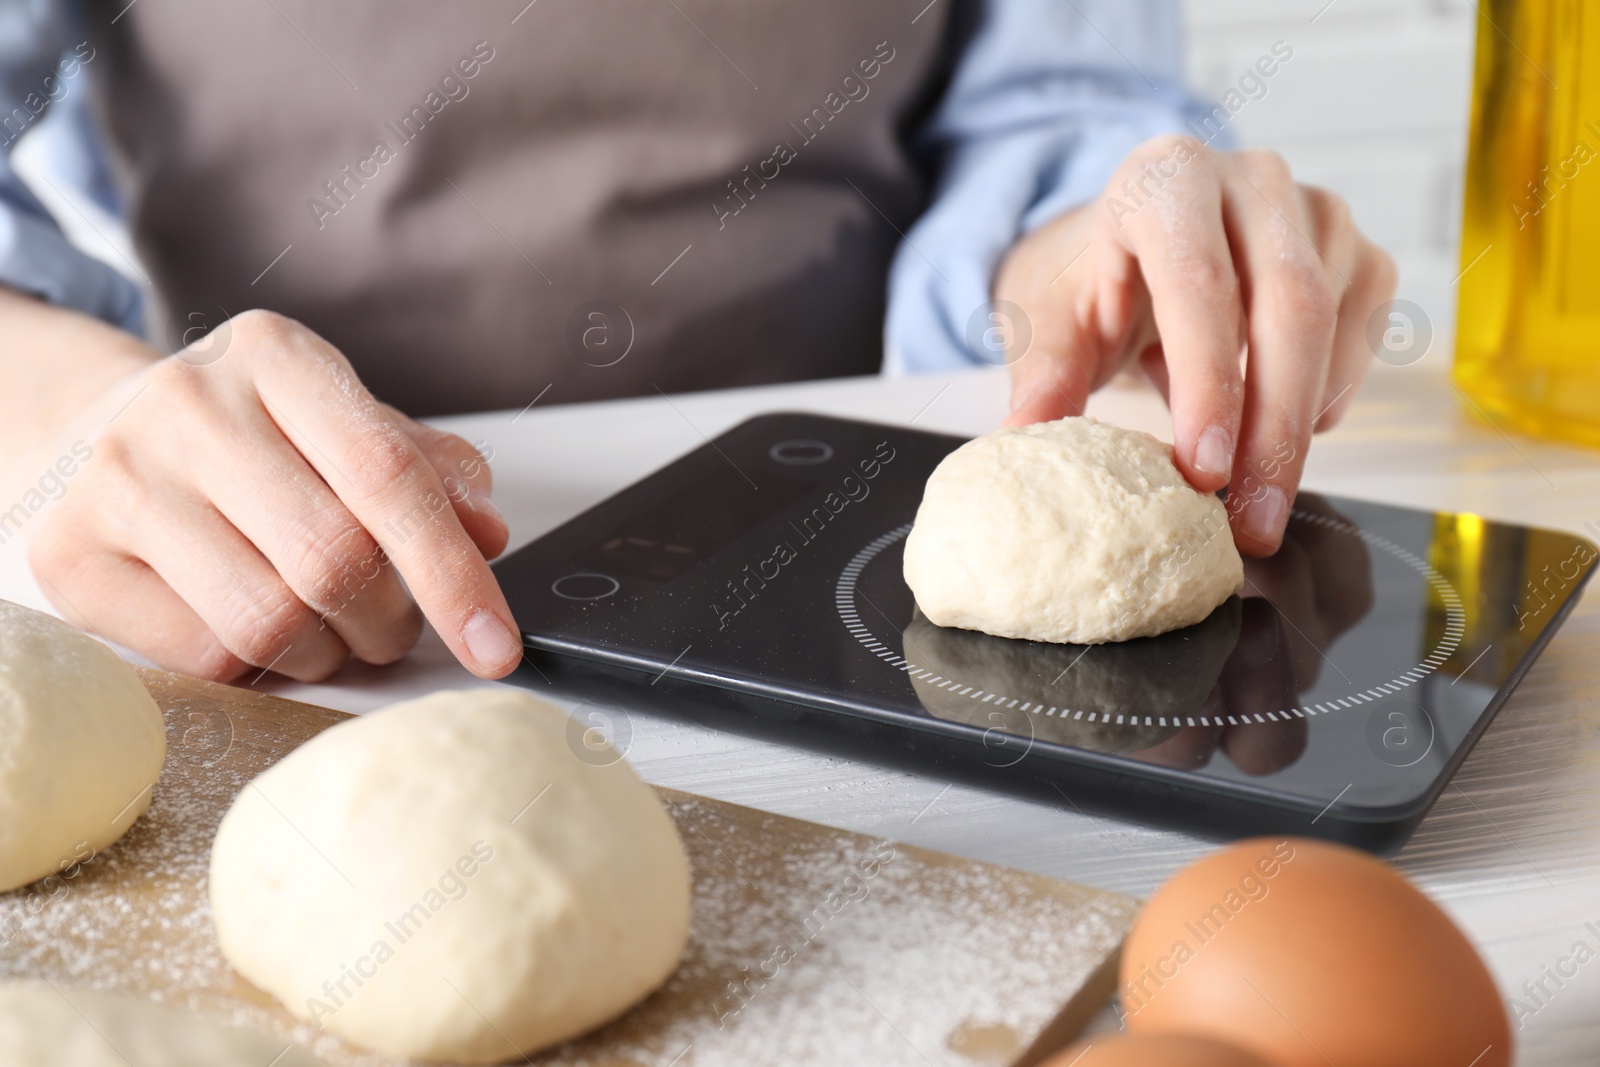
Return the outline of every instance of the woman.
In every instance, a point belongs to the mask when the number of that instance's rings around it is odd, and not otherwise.
[[[54,103],[71,110],[93,94],[93,131],[113,159],[146,290],[72,248],[12,169],[0,165],[0,361],[10,388],[0,399],[6,495],[0,498],[0,539],[26,530],[40,587],[68,618],[172,668],[220,680],[265,667],[302,680],[326,677],[350,655],[379,664],[404,656],[427,616],[460,661],[482,677],[503,677],[521,656],[514,623],[485,561],[504,549],[508,530],[489,500],[490,469],[469,443],[414,422],[413,416],[844,374],[942,369],[1002,358],[1012,366],[1014,423],[1078,413],[1090,391],[1135,359],[1170,399],[1178,464],[1197,489],[1249,486],[1230,510],[1239,547],[1259,556],[1277,548],[1312,433],[1337,421],[1366,368],[1365,320],[1394,290],[1393,263],[1358,234],[1338,197],[1297,183],[1274,154],[1223,151],[1232,106],[1206,110],[1182,92],[1176,6],[1159,0],[963,0],[734,4],[719,0],[317,4],[153,0],[75,5],[30,0],[0,13],[0,78],[7,149]],[[1264,85],[1293,52],[1281,41],[1245,74]],[[72,491],[31,523],[41,474]]]

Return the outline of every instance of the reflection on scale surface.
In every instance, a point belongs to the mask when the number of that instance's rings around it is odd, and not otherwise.
[[[1227,778],[1292,780],[1300,787],[1348,789],[1370,804],[1399,799],[1438,771],[1434,740],[1439,714],[1418,702],[1423,689],[1396,683],[1424,680],[1450,650],[1419,648],[1420,617],[1444,583],[1426,562],[1380,539],[1360,535],[1355,524],[1315,494],[1301,493],[1281,551],[1266,560],[1246,560],[1246,588],[1197,625],[1152,638],[1089,646],[1022,641],[934,625],[914,609],[900,640],[905,658],[923,670],[907,671],[918,701],[933,717],[1029,738]],[[1335,763],[1346,782],[1321,781],[1324,766]],[[1362,641],[1340,643],[1359,621]]]

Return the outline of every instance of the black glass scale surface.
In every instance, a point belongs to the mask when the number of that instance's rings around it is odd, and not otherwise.
[[[1159,637],[1097,646],[1046,645],[939,627],[922,617],[901,577],[902,549],[929,473],[961,438],[808,414],[772,414],[747,421],[495,564],[529,654],[518,680],[541,687],[547,677],[593,700],[656,709],[706,725],[804,745],[1081,808],[1223,836],[1282,831],[1328,837],[1387,852],[1400,847],[1573,604],[1596,559],[1595,546],[1568,534],[1301,492],[1281,551],[1246,563],[1247,587],[1198,625]]]

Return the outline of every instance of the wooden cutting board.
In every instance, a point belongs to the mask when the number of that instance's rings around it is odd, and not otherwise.
[[[1130,898],[661,788],[689,852],[695,879],[692,935],[682,966],[662,990],[613,1024],[529,1061],[564,1067],[719,1067],[723,1065],[1028,1066],[1067,1043],[1113,992],[1116,953],[1137,906]],[[394,1063],[303,1024],[226,966],[215,943],[206,896],[206,865],[214,831],[235,794],[255,775],[345,714],[155,670],[140,673],[166,716],[171,748],[152,806],[123,840],[67,878],[0,896],[0,977],[135,994],[223,1023],[259,1029],[298,1042],[335,1067],[377,1067]]]

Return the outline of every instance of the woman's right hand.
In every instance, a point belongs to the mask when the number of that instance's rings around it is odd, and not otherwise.
[[[236,315],[189,350],[151,364],[98,400],[104,426],[62,500],[40,520],[29,545],[30,563],[43,591],[68,620],[174,670],[224,681],[266,667],[301,681],[330,675],[351,655],[379,665],[402,658],[416,643],[425,614],[454,654],[475,674],[487,678],[507,675],[521,659],[521,637],[487,561],[505,548],[509,531],[489,501],[490,471],[484,456],[460,437],[420,425],[371,396],[339,351],[299,323],[266,311]]]

